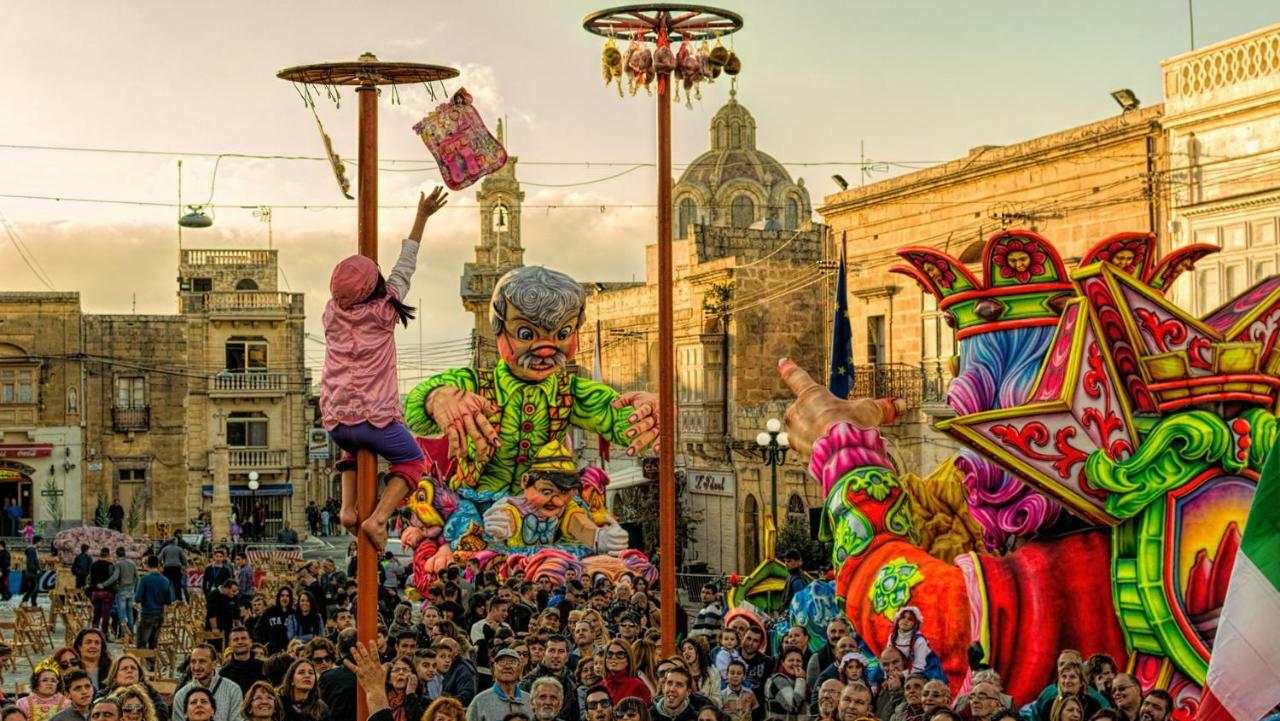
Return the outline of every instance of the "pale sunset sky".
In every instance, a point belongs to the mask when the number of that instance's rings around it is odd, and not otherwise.
[[[59,1],[43,3],[2,0],[0,9],[0,77],[8,97],[0,116],[0,144],[155,151],[168,154],[119,154],[0,148],[0,213],[58,291],[80,291],[83,310],[95,313],[176,313],[177,161],[182,158],[185,201],[202,204],[210,197],[214,159],[182,153],[318,156],[323,152],[315,123],[290,85],[273,77],[278,69],[297,64],[354,59],[365,50],[382,58],[452,65],[463,74],[447,88],[467,87],[491,128],[506,116],[508,149],[521,160],[518,173],[526,192],[523,239],[527,263],[553,266],[585,280],[641,279],[645,245],[654,241],[655,170],[645,166],[612,180],[564,187],[617,174],[628,167],[587,163],[651,163],[654,158],[654,102],[644,92],[621,100],[599,77],[600,39],[581,30],[582,16],[608,4],[573,1],[363,2],[229,0],[217,3]],[[1115,115],[1111,91],[1130,87],[1145,104],[1161,102],[1160,61],[1190,49],[1186,0],[722,1],[719,5],[744,15],[745,28],[731,40],[743,62],[738,97],[758,121],[758,145],[805,179],[815,208],[834,190],[833,172],[857,184],[860,142],[870,160],[918,165],[961,157],[974,145],[1011,143]],[[213,189],[214,227],[184,232],[184,247],[266,248],[268,230],[250,211],[259,205],[347,205],[323,162],[228,158],[221,160]],[[428,346],[463,338],[471,325],[458,300],[459,275],[479,238],[474,187],[453,194],[450,206],[430,224],[409,301],[425,306],[421,337]],[[355,211],[275,208],[273,228],[286,288],[307,294],[308,330],[318,335],[331,265],[355,249]],[[409,127],[432,106],[421,88],[404,88],[398,107],[382,97],[381,158],[414,161],[384,165],[379,182],[382,205],[407,205],[439,181],[431,156]],[[1194,17],[1196,46],[1208,45],[1280,21],[1280,4],[1271,0],[1198,0]],[[672,108],[676,171],[708,146],[707,121],[728,97],[728,82],[705,86],[693,109]],[[340,155],[355,159],[356,98],[348,88],[338,109],[320,94],[318,109]],[[0,225],[0,291],[47,291]],[[409,209],[385,209],[380,213],[382,265],[388,267],[413,216]],[[118,204],[22,199],[18,195],[124,201]],[[464,359],[442,346],[425,368]],[[419,329],[411,325],[398,342],[416,347]],[[308,363],[318,366],[323,348],[309,344]],[[908,171],[895,165],[871,181]]]

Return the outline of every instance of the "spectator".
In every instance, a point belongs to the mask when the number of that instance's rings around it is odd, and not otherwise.
[[[1088,659],[1085,666],[1085,674],[1088,685],[1097,692],[1104,699],[1108,699],[1110,695],[1110,684],[1119,670],[1114,659],[1106,654],[1093,654]]]
[[[711,663],[706,647],[702,638],[688,638],[679,645],[680,656],[692,677],[693,691],[707,699],[717,707],[721,706],[720,690],[722,683],[721,675]],[[803,660],[801,660],[801,676],[803,676]]]
[[[119,704],[121,721],[158,721],[158,715],[151,699],[146,690],[139,686],[126,686],[116,690],[118,691],[113,695]]]
[[[872,697],[870,689],[863,683],[858,681],[854,681],[846,684],[840,696],[838,710],[840,721],[854,721],[863,717],[870,716],[872,712]]]
[[[632,697],[628,697],[617,703],[615,707],[615,719],[618,721],[651,721],[650,705],[644,703],[639,699]]]
[[[240,709],[240,714],[245,721],[282,721],[284,713],[281,702],[274,690],[267,682],[259,680],[252,683],[245,692]]]
[[[138,580],[138,572],[136,564],[127,557],[127,549],[123,546],[118,546],[115,551],[116,556],[111,577],[106,581],[114,590],[115,606],[114,611],[120,635],[124,636],[127,628],[127,637],[132,638],[136,631],[133,610]]]
[[[282,520],[282,528],[277,534],[276,541],[281,544],[290,545],[297,545],[299,542],[299,537],[296,531],[291,528],[288,519]]]
[[[933,713],[939,709],[949,709],[951,700],[950,689],[946,683],[935,679],[927,682],[921,692],[921,701],[926,719],[932,719]]]
[[[26,544],[24,549],[25,559],[24,573],[22,583],[24,591],[23,602],[28,602],[32,607],[37,606],[37,600],[39,592],[39,578],[42,570],[37,548],[42,541],[41,536],[33,536],[26,540]],[[83,550],[88,550],[86,545]]]
[[[557,680],[551,677],[545,676],[537,679],[533,682],[529,698],[529,703],[534,721],[556,721],[566,699],[565,690]]]
[[[725,675],[726,685],[721,691],[722,707],[729,721],[748,721],[759,704],[756,694],[750,689],[745,686],[746,674],[746,665],[739,659],[735,659],[729,662]],[[838,698],[838,689],[836,693]]]
[[[1084,706],[1080,696],[1075,694],[1061,694],[1054,699],[1049,714],[1049,721],[1083,721],[1086,717],[1084,713]]]
[[[882,680],[875,699],[875,716],[888,720],[893,712],[904,699],[904,684],[906,677],[905,670],[906,658],[899,650],[891,646],[887,646],[882,652],[879,658]]]
[[[80,551],[74,558],[71,565],[71,571],[75,579],[76,588],[80,589],[84,589],[88,582],[89,573],[94,560],[89,552],[90,548],[88,544],[81,544]],[[85,595],[89,595],[88,590]]]
[[[430,704],[422,717],[422,721],[464,721],[466,710],[456,699],[449,697],[441,697]]]
[[[695,721],[698,713],[689,701],[692,684],[691,675],[681,666],[673,666],[667,670],[661,681],[661,695],[654,700],[651,711],[655,721]]]
[[[161,548],[158,554],[164,575],[170,582],[173,589],[173,597],[175,601],[187,599],[186,583],[186,565],[188,558],[186,550],[182,546],[180,531],[175,531],[172,539]]]
[[[467,721],[500,721],[509,713],[518,712],[532,718],[532,710],[529,705],[529,697],[518,687],[518,677],[520,660],[518,654],[509,649],[503,649],[496,654],[492,662],[494,683],[492,687],[477,693],[470,703],[467,710]]]
[[[211,564],[205,568],[201,583],[201,589],[207,602],[222,586],[223,582],[233,578],[233,571],[227,563],[227,557],[225,551],[221,549],[217,549],[213,552]]]
[[[1085,685],[1083,677],[1084,672],[1077,653],[1072,652],[1075,656],[1068,656],[1069,660],[1063,663],[1064,652],[1060,657],[1056,684],[1052,684],[1045,689],[1034,703],[1032,714],[1033,721],[1051,721],[1050,717],[1054,702],[1059,698],[1066,696],[1081,696],[1083,706],[1082,717],[1087,718],[1100,708],[1110,704],[1095,691]]]
[[[51,717],[50,721],[87,721],[94,694],[93,684],[86,673],[78,668],[64,673],[62,680],[65,689],[68,705],[60,711]]]
[[[577,700],[577,685],[573,676],[567,667],[569,642],[564,636],[554,635],[546,640],[541,661],[530,670],[521,683],[522,690],[531,693],[533,682],[539,678],[546,677],[555,678],[562,686],[564,705],[560,712],[561,721],[575,721],[580,717]]]
[[[113,697],[105,697],[94,701],[90,708],[90,718],[94,721],[120,721],[122,713],[119,701]]]
[[[49,668],[38,668],[30,675],[30,692],[24,697],[17,700],[16,705],[30,718],[48,718],[58,713],[69,706],[70,702],[64,693],[61,678],[57,672]]]
[[[160,561],[155,555],[147,557],[145,563],[147,570],[138,583],[136,593],[136,602],[139,609],[139,619],[137,639],[137,646],[146,649],[155,649],[164,618],[164,608],[175,600],[172,583],[160,573]]]
[[[784,551],[781,559],[788,572],[788,576],[784,590],[781,608],[790,608],[791,599],[808,585],[809,581],[803,570],[803,556],[797,549],[791,548]]]
[[[222,678],[215,667],[216,651],[211,645],[202,644],[194,647],[189,654],[187,663],[190,681],[176,691],[173,697],[173,721],[197,721],[201,718],[212,718],[218,721],[232,721],[238,718],[243,699],[243,692],[237,684]],[[209,706],[209,716],[205,714],[205,704]]]
[[[1138,715],[1139,721],[1167,721],[1173,709],[1173,700],[1171,695],[1163,690],[1156,689],[1149,692],[1143,699]]]
[[[310,659],[301,658],[294,661],[288,668],[279,689],[286,721],[322,721],[328,718],[328,710],[320,695],[317,670],[314,663]]]
[[[216,631],[222,634],[222,641],[214,644],[216,648],[220,648],[224,645],[232,627],[241,615],[237,602],[238,590],[235,580],[229,576],[220,583],[220,588],[207,599],[206,618],[205,625],[207,630]]]
[[[249,608],[256,593],[256,587],[255,570],[246,555],[242,554],[235,557],[236,571],[235,578],[239,595],[237,600],[239,608]]]
[[[1120,721],[1137,721],[1143,701],[1140,687],[1136,678],[1129,674],[1116,674],[1111,683],[1111,699],[1118,713]]]
[[[989,680],[982,680],[974,683],[972,691],[968,696],[969,705],[958,713],[963,721],[992,721],[997,713],[1007,708],[1003,699],[1000,687]]]
[[[123,533],[123,525],[125,518],[125,510],[117,497],[112,502],[108,509],[108,529]]]
[[[101,681],[106,679],[109,673],[112,660],[107,648],[106,635],[96,628],[86,628],[79,631],[75,637],[72,648],[79,659],[82,667],[93,681],[95,690],[102,690]]]
[[[639,698],[647,703],[651,703],[651,692],[643,680],[636,674],[635,663],[631,647],[621,639],[615,639],[606,645],[604,656],[605,676],[603,686],[609,693],[611,699],[615,704],[628,697]],[[717,698],[720,693],[717,688]],[[569,717],[565,715],[566,721]]]
[[[91,564],[88,582],[88,587],[93,607],[93,615],[92,624],[100,627],[104,637],[109,633],[111,620],[114,608],[115,595],[111,588],[111,579],[113,575],[114,567],[109,549],[104,547],[100,550],[98,559]]]
[[[254,630],[254,638],[265,645],[270,653],[278,653],[286,649],[289,639],[289,625],[294,617],[293,600],[293,592],[289,586],[281,586],[277,591],[275,604],[262,614]]]
[[[265,679],[261,661],[253,658],[251,637],[245,626],[235,625],[228,631],[227,642],[230,655],[219,671],[221,677],[237,684],[247,698],[250,689],[255,683]]]
[[[144,692],[149,699],[152,712],[159,718],[168,719],[171,711],[159,691],[150,683],[140,661],[136,656],[126,653],[118,657],[113,661],[98,697],[113,695],[122,687],[136,687]]]
[[[818,692],[817,715],[818,721],[837,721],[839,702],[844,686],[838,679],[829,679],[823,682]],[[881,719],[888,719],[884,715]]]
[[[444,637],[439,640],[434,648],[437,654],[438,667],[441,671],[442,694],[455,698],[465,705],[469,705],[477,694],[477,672],[472,662],[460,654],[457,639]]]
[[[778,670],[767,681],[764,690],[766,709],[769,718],[792,721],[807,717],[808,713],[808,693],[805,685],[803,652],[796,648],[785,648],[780,655],[777,666]]]

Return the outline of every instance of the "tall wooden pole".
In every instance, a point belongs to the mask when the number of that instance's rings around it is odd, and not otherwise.
[[[677,540],[676,536],[675,437],[676,415],[674,397],[673,261],[672,240],[672,170],[671,163],[670,94],[671,76],[662,72],[657,78],[658,188],[657,196],[658,256],[659,411],[660,415],[659,452],[659,488],[660,582],[662,618],[661,631],[661,647],[663,655],[673,655],[676,650],[676,616],[679,612],[676,590],[676,568]],[[660,32],[660,43],[667,42],[664,28]]]
[[[378,87],[369,85],[357,88],[359,110],[358,201],[358,253],[377,262],[378,241],[377,136],[377,109]],[[376,641],[378,620],[377,610],[378,564],[375,547],[363,533],[357,533],[357,638],[362,644]],[[357,513],[360,524],[371,516],[375,505],[377,486],[377,463],[375,455],[370,450],[362,449],[357,453]],[[369,718],[365,694],[357,693],[357,719]]]

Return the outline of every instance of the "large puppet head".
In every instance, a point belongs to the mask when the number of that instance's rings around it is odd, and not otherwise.
[[[515,376],[525,381],[537,383],[562,370],[575,357],[578,344],[578,330],[585,316],[585,293],[580,284],[565,274],[539,266],[527,266],[510,271],[499,280],[493,293],[490,310],[490,322],[496,338],[500,354]]]
[[[571,454],[563,444],[553,439],[536,453],[529,470],[521,477],[525,496],[543,517],[559,516],[576,493],[580,491],[582,486]]]

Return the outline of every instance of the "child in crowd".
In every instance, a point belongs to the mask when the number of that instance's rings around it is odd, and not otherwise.
[[[933,652],[926,638],[920,631],[923,621],[922,615],[919,609],[913,606],[904,606],[894,615],[894,628],[887,643],[898,649],[907,659],[906,673],[926,673]]]
[[[738,650],[739,640],[737,633],[731,629],[725,628],[720,631],[720,644],[713,652],[712,656],[714,665],[719,672],[722,679],[726,679],[729,665],[733,660],[743,661]]]
[[[759,701],[755,693],[745,685],[746,677],[746,664],[740,659],[735,659],[728,662],[725,676],[726,682],[725,688],[721,691],[722,705],[722,710],[729,721],[749,721],[755,708],[759,705]]]
[[[411,489],[416,488],[425,468],[424,455],[404,423],[396,376],[395,324],[399,322],[407,326],[414,309],[404,303],[417,262],[417,252],[427,219],[445,205],[448,196],[438,186],[429,197],[420,195],[415,221],[409,236],[402,241],[400,255],[390,274],[384,279],[375,261],[360,255],[348,257],[335,266],[330,283],[331,297],[322,316],[327,347],[319,401],[323,426],[345,454],[337,466],[342,473],[340,523],[352,532],[357,532],[355,457],[360,448],[372,451],[390,461],[386,485],[376,507],[359,529],[380,552],[386,545],[388,519]]]

